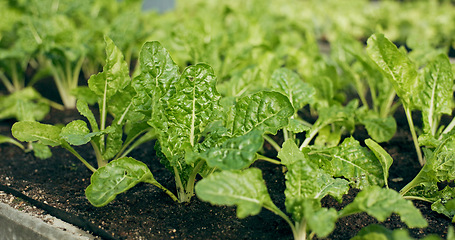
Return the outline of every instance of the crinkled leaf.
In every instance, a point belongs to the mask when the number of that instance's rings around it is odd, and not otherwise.
[[[362,189],[367,186],[374,185],[382,186],[384,183],[384,176],[381,164],[374,154],[370,152],[365,148],[360,146],[359,142],[351,137],[344,140],[337,148],[338,151],[332,156],[332,164],[331,166],[335,177],[344,177],[350,180],[354,187]]]
[[[416,97],[414,102],[417,106],[416,107],[422,111],[422,117],[424,125],[424,132],[432,132],[437,130],[439,120],[442,114],[446,114],[450,115],[452,111],[451,107],[452,103],[453,83],[453,77],[452,68],[448,57],[444,54],[440,54],[428,65],[423,70],[423,74],[421,75],[423,88],[419,93],[418,97]]]
[[[137,93],[136,97],[132,99],[137,111],[143,113],[146,118],[150,118],[152,112],[155,105],[164,94],[168,91],[170,86],[180,79],[179,66],[173,61],[167,50],[158,42],[146,42],[141,49],[139,60],[141,68],[141,74],[133,79],[132,85]]]
[[[209,167],[216,167],[222,170],[237,170],[242,169],[250,165],[257,159],[256,155],[258,151],[262,148],[263,144],[263,140],[262,133],[258,130],[254,130],[241,136],[231,138],[226,141],[219,147],[212,148],[202,153],[200,157],[206,160]]]
[[[110,114],[114,117],[114,122],[118,124],[124,124],[128,119],[134,122],[141,120],[141,116],[136,113],[134,107],[132,100],[136,93],[132,86],[128,84],[124,89],[120,90],[112,97],[108,103],[108,110]]]
[[[431,206],[431,209],[452,219],[452,223],[455,223],[455,188],[454,188],[447,186],[442,190],[438,192],[436,197],[431,200],[435,200]]]
[[[378,144],[374,141],[370,139],[365,139],[365,143],[368,147],[375,155],[381,164],[383,172],[384,180],[384,181],[387,187],[388,185],[388,181],[387,181],[389,174],[389,169],[393,162],[393,158]]]
[[[396,131],[397,127],[395,119],[391,116],[384,118],[368,118],[361,120],[361,123],[364,124],[366,129],[368,133],[375,141],[380,142],[386,142],[390,140],[394,135]]]
[[[237,206],[237,216],[240,218],[244,218],[248,216],[258,214],[264,206],[272,206],[276,208],[271,199],[268,192],[260,170],[256,168],[249,168],[241,171],[223,171],[214,173],[198,182],[195,188],[197,195],[201,200],[211,202],[209,203],[220,205]]]
[[[21,141],[30,142],[38,142],[42,144],[47,145],[52,147],[61,145],[62,141],[60,137],[61,128],[55,126],[32,121],[21,121],[14,123],[11,130],[13,135],[16,139]]]
[[[62,139],[68,142],[69,144],[74,145],[81,145],[85,144],[89,142],[93,136],[98,136],[102,134],[102,132],[90,132],[85,122],[81,120],[74,120],[61,129],[60,135],[61,139]]]
[[[353,202],[349,204],[339,212],[339,216],[342,217],[357,213],[364,212],[376,218],[381,222],[385,220],[393,213],[395,213],[400,216],[401,220],[411,228],[422,228],[427,226],[428,224],[418,209],[413,205],[411,201],[406,200],[397,192],[393,190],[380,188],[379,186],[372,186],[367,188],[366,188],[357,195]]]
[[[285,194],[286,198],[285,203],[288,214],[291,213],[295,221],[300,222],[305,217],[302,206],[299,204],[306,199],[315,199],[319,201],[325,196],[330,195],[340,201],[342,200],[342,196],[348,192],[349,188],[349,183],[343,179],[335,179],[317,166],[316,164],[312,163],[308,157],[298,149],[297,145],[291,140],[287,140],[278,154],[278,158],[285,164],[288,170],[286,173],[286,187]]]
[[[300,78],[298,74],[291,70],[286,68],[279,68],[272,73],[271,80],[271,89],[282,93],[288,97],[294,108],[296,112],[297,111],[304,107],[307,104],[312,104],[316,90],[312,86],[305,82]]]
[[[278,130],[288,125],[289,119],[294,113],[294,109],[288,98],[282,94],[277,92],[263,91],[239,99],[235,107],[235,111],[232,124],[232,134],[237,136],[245,134],[253,129],[257,129],[266,133],[276,134]]]
[[[141,182],[148,182],[153,184],[156,182],[151,172],[145,164],[129,157],[124,157],[112,161],[105,166],[98,169],[91,177],[91,183],[85,191],[86,196],[92,205],[99,207],[104,206],[113,200],[114,200],[117,195],[126,191]]]
[[[290,131],[295,134],[308,131],[312,128],[308,126],[301,122],[300,120],[291,118],[289,121],[289,125],[287,126],[287,130]]]
[[[216,89],[216,78],[211,67],[205,64],[200,64],[186,68],[179,81],[172,85],[170,90],[160,101],[160,110],[149,122],[158,132],[162,151],[169,159],[178,154],[183,154],[183,145],[187,145],[194,146],[199,140],[206,126],[214,119],[218,105],[218,101],[220,97]]]
[[[409,59],[407,55],[401,51],[389,40],[382,34],[373,34],[367,41],[367,52],[369,55],[376,63],[384,73],[391,81],[397,94],[407,105],[411,104],[411,98],[419,93],[419,81],[418,81],[416,68],[413,62]]]
[[[105,64],[103,67],[103,72],[91,76],[88,81],[88,85],[91,90],[101,98],[101,102],[109,99],[116,93],[120,90],[125,88],[129,84],[131,80],[129,76],[129,70],[128,65],[125,61],[121,50],[116,47],[114,43],[110,38],[106,36],[105,38],[106,48],[106,59]]]
[[[408,193],[411,189],[421,186],[423,184],[426,186],[434,186],[437,182],[446,181],[450,181],[455,180],[455,146],[454,135],[449,135],[442,139],[436,149],[432,151],[428,149],[424,148],[425,157],[427,161],[420,171],[417,176],[402,189],[400,190],[403,194],[412,195],[423,195],[412,191]],[[424,196],[428,194],[423,193]]]
[[[85,100],[81,99],[78,99],[76,103],[77,111],[78,109],[79,113],[85,117],[86,117],[90,124],[93,132],[99,131],[99,127],[95,117],[91,110],[89,108],[88,104]]]

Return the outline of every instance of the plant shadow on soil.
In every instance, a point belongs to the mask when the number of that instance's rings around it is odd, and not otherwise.
[[[149,184],[140,184],[132,188],[125,194],[118,195],[116,199],[105,207],[97,208],[89,204],[83,192],[90,182],[90,171],[66,150],[57,147],[52,149],[53,155],[50,159],[43,160],[35,158],[32,153],[26,153],[11,144],[0,144],[0,184],[6,185],[40,201],[86,219],[120,239],[269,239],[282,240],[293,239],[291,230],[285,221],[264,208],[260,214],[242,219],[236,217],[235,207],[215,206],[199,200],[195,195],[189,204],[179,204],[174,202],[161,190]],[[393,139],[382,145],[395,160],[390,170],[389,184],[392,189],[399,190],[415,176],[420,169],[404,115],[399,109],[395,115],[398,122],[398,129]],[[148,142],[132,152],[130,156],[146,163],[159,183],[175,192],[173,175],[162,166],[156,156],[154,149],[154,142]],[[272,199],[278,207],[284,211],[284,197],[285,181],[281,166],[259,161],[252,165],[261,169]],[[448,218],[431,210],[429,203],[414,201],[429,223],[429,227],[422,229],[410,229],[410,235],[415,238],[420,238],[429,234],[435,234],[444,238],[451,223]],[[338,220],[335,231],[325,239],[348,239],[356,235],[361,228],[379,222],[366,214],[357,214]],[[75,119],[83,119],[76,111],[52,111],[43,123],[66,123]],[[340,209],[353,200],[358,191],[352,188],[349,194],[345,195],[341,204],[330,197],[323,199],[323,206]],[[407,228],[397,215],[393,215],[381,224],[390,229]],[[95,161],[90,145],[75,148],[94,165]],[[0,126],[0,134],[11,136],[10,129],[14,121],[1,121]],[[365,129],[359,126],[354,133],[354,137],[362,142],[367,136]],[[264,148],[267,156],[276,156],[271,147],[266,144]]]

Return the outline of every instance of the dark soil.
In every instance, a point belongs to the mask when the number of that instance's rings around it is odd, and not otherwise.
[[[0,184],[5,185],[37,200],[88,220],[119,239],[275,239],[292,239],[292,233],[286,222],[279,217],[264,209],[259,215],[240,219],[236,218],[235,207],[213,206],[194,197],[190,204],[177,204],[159,189],[149,184],[141,184],[122,194],[105,207],[95,208],[85,199],[84,190],[89,184],[91,172],[66,150],[57,147],[52,149],[53,155],[50,159],[42,160],[34,157],[32,153],[25,153],[20,149],[10,144],[0,144]],[[399,128],[394,138],[382,146],[390,153],[394,160],[390,173],[389,183],[392,188],[398,190],[413,178],[420,169],[404,115],[398,110],[396,117],[404,120],[398,122]],[[149,142],[132,152],[131,156],[146,163],[157,180],[171,191],[175,191],[173,176],[159,162],[154,151],[154,142]],[[451,223],[448,218],[432,211],[428,203],[416,201],[414,203],[429,222],[429,227],[422,229],[410,229],[411,237],[419,238],[433,233],[444,238]],[[253,166],[262,169],[264,177],[273,201],[284,211],[284,178],[281,167],[267,162],[256,162]],[[336,229],[327,239],[348,239],[356,235],[360,229],[370,224],[379,222],[366,214],[357,214],[339,220]],[[43,122],[50,123],[66,123],[75,119],[82,119],[75,111],[62,112],[53,110]],[[323,206],[339,209],[353,200],[359,190],[352,189],[341,204],[329,197],[323,200]],[[381,224],[390,229],[407,228],[395,214]],[[85,158],[95,164],[95,160],[89,145],[76,148]],[[10,129],[14,121],[1,121],[0,126],[0,134],[11,136]],[[355,139],[362,140],[367,136],[365,130],[359,127],[354,134]],[[275,155],[267,144],[263,149],[271,156]]]

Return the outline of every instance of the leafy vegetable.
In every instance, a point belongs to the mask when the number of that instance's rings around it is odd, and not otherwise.
[[[403,104],[411,132],[418,157],[419,162],[422,166],[424,162],[417,138],[414,125],[411,114],[412,106],[412,97],[417,95],[420,91],[421,87],[419,84],[416,67],[414,64],[403,51],[398,50],[396,46],[382,34],[374,34],[367,40],[367,51],[369,55],[376,63],[392,83],[397,94],[400,98]]]
[[[127,65],[123,59],[123,55],[110,39],[106,36],[106,64],[103,72],[93,76],[89,79],[89,87],[93,95],[97,96],[100,115],[99,124],[87,104],[84,100],[78,100],[77,105],[77,110],[88,119],[91,129],[87,126],[87,123],[81,120],[74,120],[62,128],[32,121],[20,121],[14,124],[12,130],[13,136],[22,141],[33,142],[52,147],[61,146],[68,150],[86,165],[90,170],[95,171],[96,169],[78,154],[70,145],[76,146],[86,144],[90,141],[97,159],[98,167],[105,166],[110,160],[122,157],[132,150],[137,145],[153,138],[154,134],[143,134],[150,131],[150,127],[145,124],[140,124],[141,119],[134,114],[132,99],[135,94],[134,90],[131,86],[131,82]],[[110,126],[106,126],[108,111],[114,116],[113,122]],[[137,124],[131,129],[125,129],[127,124]],[[124,142],[122,138],[124,129],[127,137]]]

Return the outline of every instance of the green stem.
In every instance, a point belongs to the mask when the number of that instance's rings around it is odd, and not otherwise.
[[[14,92],[14,87],[10,82],[6,76],[1,70],[0,72],[0,79],[8,91],[9,92],[11,93]]]
[[[132,138],[127,142],[126,141],[124,145],[122,148],[119,152],[114,159],[124,157],[128,154],[134,149],[138,146],[142,144],[155,138],[156,134],[155,133],[149,134],[150,132],[147,133],[142,136],[136,141],[132,144],[131,143],[141,134],[150,129],[147,129],[142,131]],[[129,145],[129,149],[128,147]]]
[[[187,202],[189,202],[194,193],[194,189],[195,181],[197,174],[199,173],[205,162],[206,161],[200,160],[196,166],[193,170],[188,180],[186,189],[185,194],[187,195],[186,198]]]
[[[443,135],[449,133],[455,126],[455,118],[453,118],[451,122],[449,124],[444,130],[440,136],[439,135],[439,140],[441,140]]]
[[[264,208],[265,208],[272,212],[281,217],[288,223],[291,228],[294,238],[294,239],[298,239],[296,238],[298,234],[298,233],[294,224],[288,216],[284,213],[277,207],[275,205],[269,206],[266,204],[265,203]]]
[[[145,182],[149,183],[161,189],[162,190],[168,195],[176,202],[178,202],[179,201],[177,197],[170,191],[159,183],[152,177],[153,178],[145,180]]]
[[[95,153],[96,159],[97,160],[98,168],[103,166],[107,165],[107,161],[105,161],[98,146],[94,141],[90,141],[90,142]]]
[[[270,143],[273,148],[278,152],[282,149],[281,148],[272,138],[267,135],[264,135],[263,138],[269,143]]]
[[[404,108],[408,122],[410,129],[412,137],[416,151],[418,157],[419,163],[420,163],[422,167],[425,163],[423,159],[421,150],[419,145],[418,140],[415,129],[410,108],[406,107],[404,107]]]
[[[380,115],[382,118],[386,118],[389,114],[392,108],[393,107],[391,107],[394,101],[396,94],[394,90],[392,90],[390,91],[385,103],[381,106],[381,110]]]
[[[176,186],[178,198],[178,201],[179,203],[186,202],[186,199],[185,190],[183,186],[183,184],[180,177],[178,169],[175,166],[173,167],[174,171],[174,175]]]
[[[315,129],[311,129],[310,132],[309,136],[305,138],[304,142],[302,144],[299,149],[302,150],[303,150],[303,148],[307,147],[311,141],[316,135],[320,130],[321,129],[327,125],[328,124],[321,124],[320,126]]]
[[[87,168],[93,172],[94,172],[97,170],[90,164],[81,156],[67,143],[63,143],[61,146],[66,149],[79,159]]]
[[[306,240],[307,231],[307,227],[306,220],[301,220],[303,221],[298,224],[298,229],[296,235],[294,235],[294,239],[297,240]]]
[[[403,196],[404,199],[409,200],[418,200],[432,203],[433,202],[427,199],[422,197],[412,196]]]
[[[258,160],[263,160],[274,164],[281,165],[283,164],[280,161],[270,158],[267,157],[257,153],[256,154]]]

